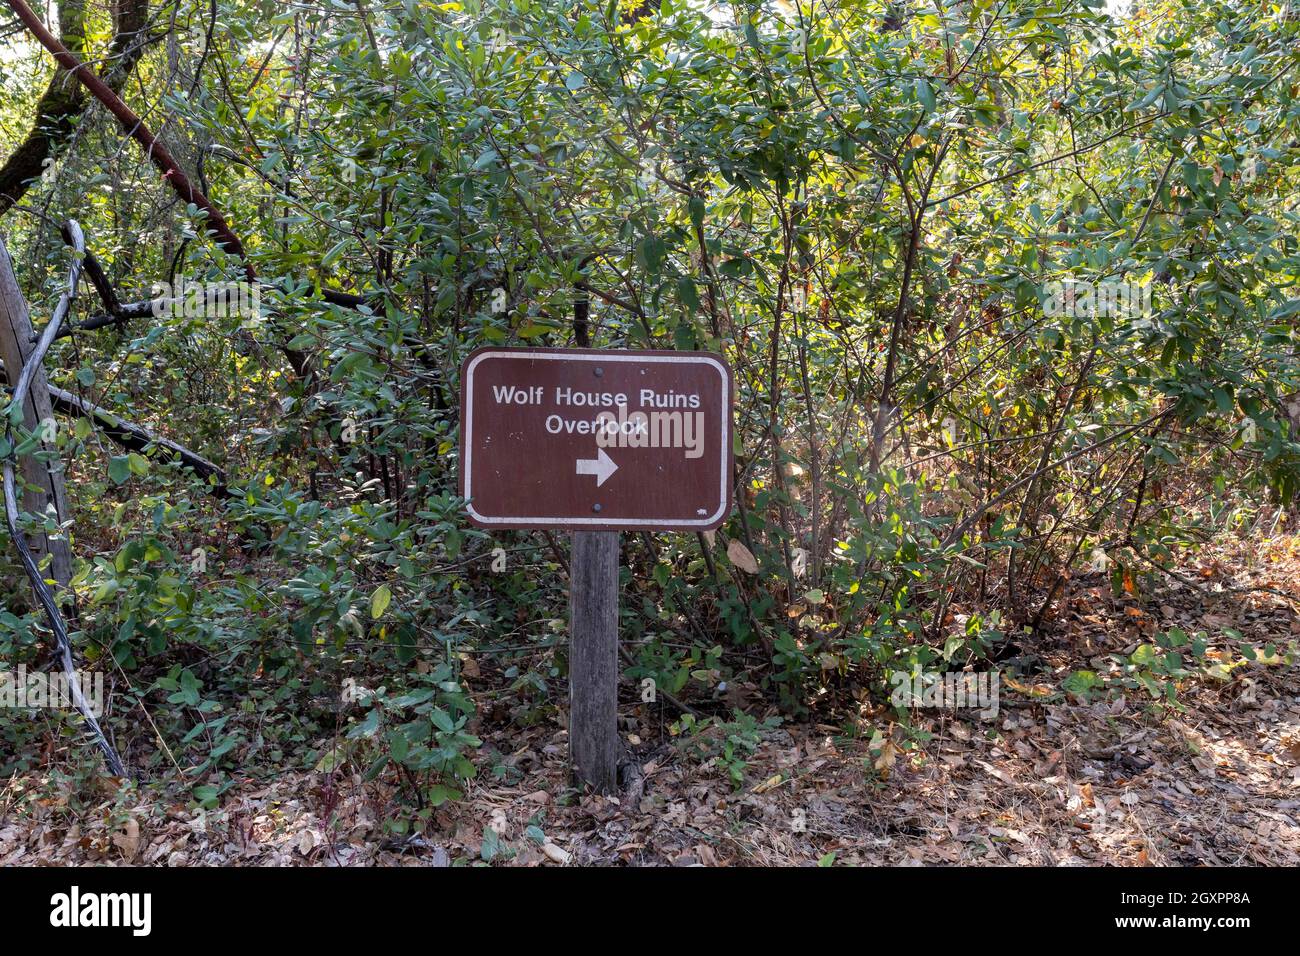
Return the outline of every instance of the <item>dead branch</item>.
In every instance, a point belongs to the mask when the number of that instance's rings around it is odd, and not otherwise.
[[[50,385],[48,389],[53,407],[58,412],[73,418],[85,418],[119,446],[157,460],[174,461],[192,470],[195,474],[211,483],[213,494],[224,495],[228,476],[223,468],[202,456],[144,426],[129,421],[97,405],[87,402],[72,392]],[[0,378],[7,375],[3,362],[0,362]]]

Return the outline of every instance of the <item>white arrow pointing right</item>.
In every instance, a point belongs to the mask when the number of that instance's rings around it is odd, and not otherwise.
[[[603,448],[599,448],[597,459],[576,459],[576,475],[593,475],[597,477],[597,487],[601,486],[619,467],[606,453]]]

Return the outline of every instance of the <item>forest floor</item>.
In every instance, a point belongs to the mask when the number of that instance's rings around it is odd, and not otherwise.
[[[708,757],[709,729],[695,735],[703,756],[643,720],[622,728],[635,753],[620,797],[585,795],[568,788],[562,712],[529,728],[481,726],[478,731],[503,774],[482,774],[463,798],[435,809],[421,834],[396,837],[384,831],[396,798],[392,785],[313,771],[279,773],[270,782],[246,780],[224,795],[220,810],[200,812],[182,796],[167,801],[147,790],[105,796],[102,807],[79,814],[31,780],[0,781],[0,865],[87,862],[146,865],[452,865],[488,861],[498,865],[926,865],[935,864],[1148,865],[1300,865],[1300,672],[1277,660],[1242,663],[1217,679],[1209,675],[1181,682],[1178,712],[1155,714],[1141,690],[1087,702],[1004,682],[996,719],[923,710],[907,737],[882,712],[875,719],[884,736],[845,738],[842,726],[788,723],[756,729],[735,752],[745,758],[737,788],[717,745]],[[1115,654],[1128,654],[1157,630],[1240,631],[1220,654],[1225,665],[1240,645],[1293,647],[1300,630],[1300,536],[1210,546],[1143,598],[1113,594],[1101,575],[1078,580],[1061,603],[1041,654],[1055,683],[1079,666],[1105,673]]]

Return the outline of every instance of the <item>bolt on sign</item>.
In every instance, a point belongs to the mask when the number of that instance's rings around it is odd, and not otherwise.
[[[464,361],[461,377],[460,487],[472,523],[484,528],[550,528],[580,530],[709,530],[721,526],[731,508],[733,378],[720,355],[698,352],[488,347],[475,351]]]

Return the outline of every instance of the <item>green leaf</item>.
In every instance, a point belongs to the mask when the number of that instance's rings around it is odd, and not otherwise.
[[[692,196],[688,202],[688,211],[693,226],[697,229],[702,229],[706,206],[704,199],[697,196]]]
[[[490,862],[501,852],[500,840],[498,834],[490,827],[486,827],[483,832],[482,843],[480,853],[481,858],[486,862]]]
[[[693,311],[698,311],[700,307],[700,302],[694,282],[689,277],[683,277],[678,280],[677,285],[678,295],[683,304]]]
[[[370,605],[370,612],[373,620],[379,620],[391,603],[392,597],[391,591],[387,585],[382,585],[372,593]]]
[[[406,736],[400,730],[396,730],[388,735],[389,746],[392,758],[399,763],[405,760],[409,752],[409,742]]]
[[[1159,659],[1160,655],[1156,647],[1150,644],[1143,644],[1136,649],[1130,657],[1130,661],[1134,664],[1140,666],[1147,666]]]
[[[438,784],[431,787],[427,795],[428,802],[430,806],[435,808],[449,801],[459,800],[463,796],[460,791],[452,787],[442,784]]]
[[[127,456],[115,456],[110,459],[108,469],[109,477],[115,484],[120,485],[126,482],[131,477],[131,469]]]
[[[1064,690],[1072,694],[1083,696],[1091,689],[1097,686],[1100,682],[1095,672],[1080,670],[1072,673],[1061,685]]]
[[[652,276],[659,274],[666,254],[666,246],[663,239],[655,235],[648,235],[637,245],[637,264]]]
[[[440,708],[434,708],[430,714],[430,718],[436,727],[444,733],[450,733],[455,729],[455,724],[450,715]]]
[[[927,112],[932,112],[935,108],[936,102],[935,95],[931,86],[925,77],[919,77],[915,82],[915,91],[917,99]]]
[[[339,752],[336,748],[331,748],[323,753],[313,768],[315,772],[326,773],[333,772],[341,762]]]
[[[347,735],[349,739],[355,739],[363,737],[372,737],[378,732],[380,725],[380,710],[376,707],[368,712],[364,718],[350,729]]]

